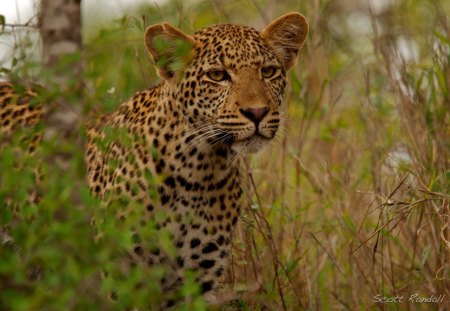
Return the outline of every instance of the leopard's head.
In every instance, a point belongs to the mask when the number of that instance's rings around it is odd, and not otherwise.
[[[275,137],[280,121],[279,111],[286,85],[286,74],[295,64],[298,52],[305,40],[308,30],[306,19],[300,13],[290,13],[279,18],[270,24],[261,32],[249,27],[226,24],[215,25],[203,29],[190,36],[166,23],[152,26],[146,30],[145,39],[147,49],[154,59],[160,76],[174,89],[174,93],[187,122],[197,135],[202,135],[209,144],[224,144],[230,146],[235,152],[242,153],[256,152]]]

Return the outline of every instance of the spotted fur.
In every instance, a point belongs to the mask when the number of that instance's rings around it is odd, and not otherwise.
[[[93,193],[107,202],[115,202],[127,197],[119,216],[125,217],[136,208],[146,209],[146,216],[141,225],[145,226],[149,221],[156,222],[156,229],[167,230],[176,248],[176,262],[170,262],[170,256],[160,248],[149,247],[145,240],[136,244],[132,255],[136,260],[147,264],[168,263],[174,271],[161,283],[165,290],[173,289],[183,282],[184,270],[195,270],[203,293],[208,293],[215,289],[230,256],[233,229],[238,221],[241,208],[240,163],[242,156],[259,150],[274,138],[280,123],[279,109],[286,86],[286,72],[294,66],[297,54],[306,37],[308,28],[305,18],[296,12],[279,18],[261,32],[249,27],[226,24],[207,27],[190,36],[165,23],[152,26],[147,29],[145,39],[147,50],[154,59],[162,82],[156,87],[137,93],[113,113],[100,119],[89,129],[86,150],[88,181]],[[155,176],[161,176],[162,181],[155,184]],[[162,210],[164,217],[155,217]]]
[[[33,88],[27,88],[6,82],[0,83],[0,155],[4,150],[4,148],[12,147],[9,151],[13,153],[12,162],[12,166],[20,170],[31,171],[34,173],[32,183],[27,186],[28,198],[28,202],[33,203],[39,202],[41,195],[41,190],[37,181],[42,179],[42,175],[39,167],[33,167],[32,163],[39,161],[38,147],[42,138],[42,132],[34,127],[40,122],[43,112],[43,108],[37,97],[37,90]],[[6,206],[12,208],[16,205],[8,193],[5,198]],[[11,142],[17,142],[17,145],[11,146]]]
[[[10,83],[4,82],[0,84],[0,133],[5,136],[10,136],[14,129],[28,127],[36,125],[40,120],[42,116],[42,106],[38,103],[30,104],[31,100],[37,96],[36,91],[30,88],[25,88],[21,87],[17,89]]]

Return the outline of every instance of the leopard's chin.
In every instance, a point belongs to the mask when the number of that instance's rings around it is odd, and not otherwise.
[[[231,146],[231,149],[238,154],[242,154],[243,155],[248,154],[252,154],[257,152],[264,148],[271,140],[271,139],[265,137],[260,135],[254,135],[247,139],[234,142]]]

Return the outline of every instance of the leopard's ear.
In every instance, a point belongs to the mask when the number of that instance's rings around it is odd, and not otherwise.
[[[146,49],[153,58],[159,75],[163,79],[168,80],[174,77],[179,77],[183,70],[192,59],[195,44],[195,40],[190,36],[184,33],[180,30],[167,23],[163,23],[148,27],[145,33],[145,41]]]
[[[299,13],[290,13],[280,17],[267,26],[260,34],[265,41],[272,49],[278,58],[283,64],[286,70],[290,69],[295,65],[297,57],[298,51],[303,44],[307,36],[308,30],[308,24],[304,16]]]

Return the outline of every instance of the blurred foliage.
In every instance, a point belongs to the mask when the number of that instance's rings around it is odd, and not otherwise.
[[[56,70],[67,70],[73,62],[83,59],[85,86],[83,99],[84,115],[110,112],[135,92],[158,83],[158,77],[144,49],[143,33],[147,25],[167,21],[189,33],[209,24],[228,22],[262,27],[278,16],[291,11],[301,11],[311,23],[309,37],[290,76],[285,107],[286,127],[272,147],[248,160],[249,177],[245,185],[248,202],[233,242],[233,261],[223,281],[242,297],[228,306],[237,310],[293,310],[316,309],[370,310],[374,309],[413,310],[445,309],[449,304],[374,304],[373,297],[418,294],[422,297],[445,295],[450,298],[449,209],[450,169],[449,95],[450,79],[449,2],[428,0],[362,1],[227,0],[223,1],[168,1],[164,4],[146,5],[100,29],[89,27],[84,30],[85,50],[64,59]],[[170,249],[170,244],[150,225],[144,228],[137,226],[142,216],[138,208],[124,220],[115,216],[120,206],[104,206],[90,195],[86,184],[82,142],[84,129],[80,128],[76,140],[65,143],[44,140],[37,154],[29,157],[20,141],[33,130],[25,129],[0,146],[0,310],[73,310],[146,309],[149,299],[156,304],[165,297],[154,281],[163,277],[165,268],[143,269],[138,265],[126,270],[120,258],[125,259],[137,237]],[[70,81],[66,89],[52,82],[52,73],[40,67],[36,33],[12,29],[17,38],[11,64],[4,64],[0,71],[14,81],[40,83],[46,86],[39,98],[43,102],[62,97],[79,106],[78,81]],[[188,276],[188,281],[179,294],[185,298],[181,310],[202,310],[206,308],[199,296],[195,276]],[[70,163],[62,167],[53,162],[56,153],[71,154]],[[37,189],[43,198],[37,205],[27,201],[30,189]],[[0,37],[12,34],[0,18]],[[36,166],[42,171],[43,180],[36,187],[35,178]],[[107,297],[113,289],[118,301],[112,304]]]

